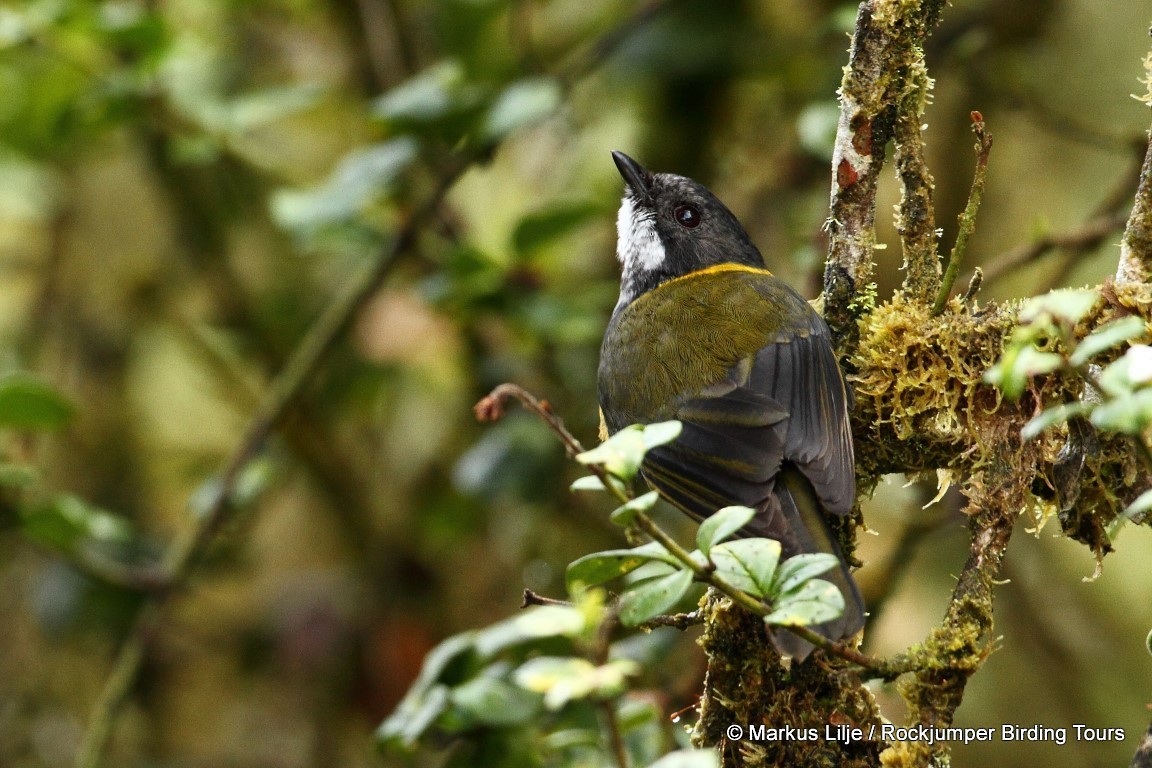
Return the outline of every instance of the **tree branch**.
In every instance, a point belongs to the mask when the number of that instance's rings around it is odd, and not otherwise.
[[[1152,130],[1151,128],[1135,200],[1121,244],[1121,253],[1116,275],[1116,283],[1152,283]],[[1140,99],[1147,105],[1152,107],[1152,52],[1144,59],[1146,93]]]
[[[827,222],[829,245],[824,278],[825,315],[837,344],[854,336],[854,325],[859,309],[852,307],[858,292],[872,280],[877,181],[885,163],[886,143],[894,137],[899,106],[908,104],[904,98],[910,79],[922,64],[922,44],[938,20],[944,0],[926,0],[922,3],[896,3],[883,0],[864,0],[859,7],[848,65],[839,90],[841,109],[833,153],[830,216]]]
[[[959,227],[955,243],[950,256],[946,273],[936,295],[932,310],[933,315],[940,315],[946,306],[952,287],[956,280],[966,249],[968,240],[974,230],[976,217],[983,195],[988,160],[992,144],[992,135],[986,132],[982,114],[973,110],[971,114],[973,122],[972,126],[977,139],[977,161],[969,197],[965,208],[959,217]]]
[[[932,661],[929,668],[918,671],[901,688],[901,694],[909,706],[908,723],[945,727],[950,725],[963,697],[967,681],[982,664],[991,650],[990,634],[993,626],[992,593],[1014,525],[1022,507],[1021,491],[1012,481],[1012,468],[1005,462],[992,467],[969,484],[970,552],[948,605],[943,623],[933,631],[923,646],[926,657]],[[908,741],[891,743],[883,760],[885,764],[928,765],[931,758],[948,753],[948,744]],[[1002,445],[1006,456],[1019,445]]]
[[[1121,243],[1121,252],[1116,274],[1116,282],[1147,283],[1152,282],[1152,141],[1150,141],[1141,170],[1139,183],[1135,199]]]
[[[894,126],[894,162],[901,185],[901,197],[896,216],[896,229],[900,237],[906,275],[903,285],[907,295],[924,302],[931,300],[938,292],[941,272],[933,198],[934,182],[924,157],[922,126],[924,109],[932,85],[921,58],[911,69],[909,85]]]

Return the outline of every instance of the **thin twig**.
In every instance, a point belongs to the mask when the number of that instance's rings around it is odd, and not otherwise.
[[[692,612],[663,615],[658,615],[636,626],[642,629],[652,629],[660,627],[671,627],[683,631],[693,626],[697,626],[703,623],[704,619],[699,611]]]
[[[947,303],[953,285],[957,279],[968,241],[975,227],[975,219],[983,196],[988,158],[992,145],[992,135],[986,132],[983,117],[979,111],[972,111],[972,127],[977,139],[976,151],[977,155],[976,167],[967,204],[959,219],[959,227],[955,243],[950,256],[948,266],[933,305],[932,314],[937,315],[942,313]]]
[[[539,594],[530,589],[526,588],[523,591],[521,608],[525,608],[533,606],[555,606],[570,607],[574,606],[573,602],[548,597]]]
[[[925,70],[918,66],[910,83],[894,126],[894,164],[901,186],[901,197],[897,208],[896,229],[900,238],[906,274],[903,284],[904,293],[916,301],[926,303],[934,297],[939,289],[941,272],[937,243],[939,238],[935,223],[934,182],[924,155],[923,128],[923,110],[931,86]]]

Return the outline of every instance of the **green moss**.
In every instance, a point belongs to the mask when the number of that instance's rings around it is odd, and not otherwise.
[[[876,703],[853,670],[838,659],[830,659],[816,650],[803,663],[783,663],[760,619],[732,605],[726,598],[710,595],[704,598],[705,632],[700,641],[709,661],[700,715],[692,740],[700,746],[720,746],[725,766],[756,768],[772,766],[876,766],[882,744],[866,742],[841,743],[823,738],[826,724],[848,724],[864,728],[880,722]],[[816,728],[820,738],[729,742],[725,730],[732,723],[748,726],[757,724],[772,727]]]

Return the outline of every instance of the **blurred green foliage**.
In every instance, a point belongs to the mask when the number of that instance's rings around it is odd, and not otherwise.
[[[621,189],[607,152],[623,148],[653,168],[689,174],[710,185],[746,223],[773,269],[811,296],[818,291],[835,97],[854,9],[852,3],[671,0],[648,15],[619,0],[15,0],[0,4],[0,616],[0,765],[69,766],[117,645],[158,576],[160,552],[195,521],[246,424],[298,341],[463,153],[480,158],[453,188],[411,255],[397,264],[244,477],[233,501],[240,511],[164,618],[112,742],[110,765],[379,765],[371,734],[402,700],[431,649],[452,657],[411,688],[420,697],[442,685],[457,719],[436,747],[406,759],[417,765],[498,764],[466,738],[495,714],[514,720],[548,705],[507,688],[517,642],[483,652],[476,643],[514,619],[522,588],[561,594],[565,564],[587,552],[621,545],[601,498],[565,492],[578,473],[538,423],[519,414],[484,429],[472,421],[470,405],[500,381],[515,381],[543,397],[588,444],[597,430],[594,390],[599,337],[615,299],[613,210]],[[998,140],[970,260],[990,264],[1015,245],[1077,228],[1117,187],[1131,200],[1133,140],[1145,131],[1148,115],[1131,99],[1146,46],[1146,9],[1133,0],[1100,7],[1084,0],[973,4],[948,9],[927,55],[938,86],[928,136],[945,243],[970,184],[968,111],[978,106]],[[1148,657],[1143,652],[1147,541],[1123,541],[1096,584],[1080,585],[1091,556],[1046,538],[1015,544],[1002,599],[1004,647],[973,682],[961,713],[973,726],[1022,721],[1144,729]],[[892,485],[868,509],[862,585],[892,595],[868,638],[875,651],[913,643],[937,617],[966,544],[952,500],[935,513],[915,510],[921,489]],[[680,743],[667,714],[692,705],[703,670],[691,636],[664,630],[620,641],[620,657],[641,661],[623,717],[636,725],[638,761]],[[985,297],[1005,298],[1098,281],[1115,268],[1114,237],[1092,252],[1050,253],[984,286]],[[957,749],[955,764],[1050,765],[1127,760],[1133,744],[978,746]],[[930,513],[936,523],[891,591],[883,577],[897,540]],[[900,280],[898,248],[880,251],[881,298]],[[554,734],[553,755],[591,755],[581,733]],[[523,743],[491,744],[509,766],[537,759]],[[420,735],[420,717],[392,722],[403,740]],[[556,631],[554,658],[576,648],[575,634]],[[461,651],[437,643],[478,627]],[[596,718],[590,699],[569,695],[587,719]],[[894,184],[882,190],[881,211],[896,200]],[[898,242],[883,215],[877,238]]]

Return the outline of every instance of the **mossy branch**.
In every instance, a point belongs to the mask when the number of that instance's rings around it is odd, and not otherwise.
[[[917,75],[923,75],[922,50],[924,42],[937,23],[944,0],[925,0],[921,3],[899,3],[882,0],[866,0],[859,5],[849,59],[839,90],[840,112],[832,159],[832,185],[828,226],[829,242],[824,279],[825,315],[837,344],[853,339],[859,310],[854,308],[858,294],[872,281],[877,185],[885,163],[886,143],[894,137],[900,109],[916,108],[917,101],[906,99],[909,88],[915,88]]]
[[[1152,129],[1149,133],[1150,139],[1141,170],[1139,183],[1135,199],[1121,244],[1121,253],[1115,278],[1118,283],[1152,283]],[[1145,59],[1146,81],[1149,85],[1149,91],[1141,100],[1152,106],[1152,53]]]
[[[922,130],[924,111],[932,85],[921,56],[910,69],[907,91],[901,103],[895,124],[894,147],[894,162],[901,189],[901,196],[896,215],[896,228],[900,238],[906,272],[904,288],[906,294],[926,302],[936,295],[940,282],[940,261],[937,248],[938,234],[935,221],[934,182],[925,158]]]

